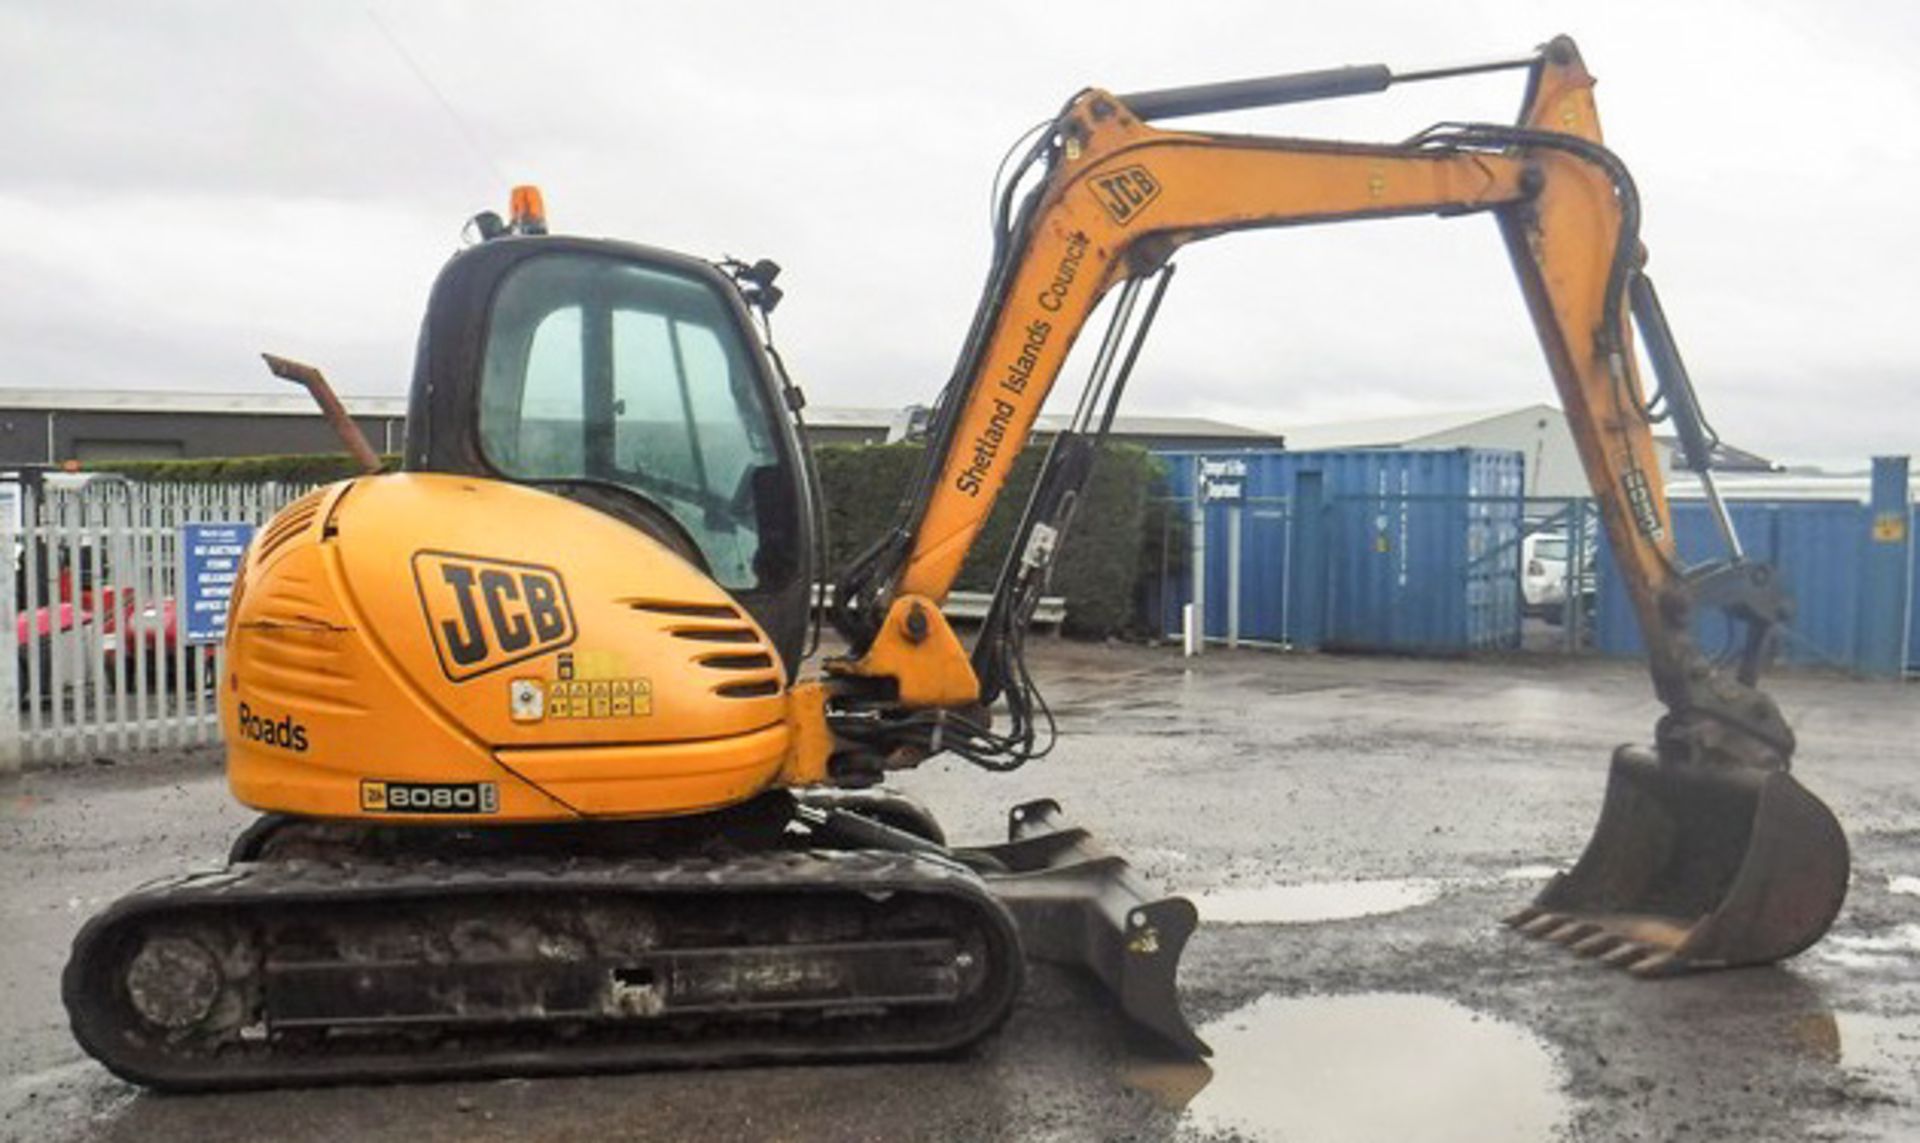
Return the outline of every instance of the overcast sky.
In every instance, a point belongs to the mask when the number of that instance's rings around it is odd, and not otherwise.
[[[776,322],[787,358],[817,404],[892,406],[930,399],[950,369],[986,267],[988,183],[1006,145],[1084,85],[1129,90],[1357,63],[1413,67],[1523,51],[1561,31],[1575,36],[1594,75],[1607,139],[1636,172],[1654,275],[1710,414],[1728,440],[1779,459],[1843,461],[1920,448],[1920,208],[1920,5],[1908,0],[1314,2],[734,3],[97,3],[0,1],[0,387],[270,390],[255,353],[266,348],[322,364],[346,393],[403,393],[425,291],[471,213],[503,206],[511,182],[542,185],[556,229],[782,263],[787,297]],[[1271,429],[1355,417],[1524,403],[1553,396],[1490,218],[1392,220],[1229,237],[1189,248],[1131,392],[1133,411],[1210,415]],[[1222,129],[1394,141],[1440,118],[1512,119],[1521,79],[1511,74],[1191,122]]]

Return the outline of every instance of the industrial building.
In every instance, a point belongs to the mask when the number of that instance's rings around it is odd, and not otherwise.
[[[1286,443],[1285,435],[1203,417],[1122,413],[1116,416],[1110,434],[1116,439],[1156,451],[1225,451],[1282,448]],[[808,406],[804,412],[809,440],[816,444],[881,444],[925,427],[928,412],[924,406],[909,406],[902,409]],[[1043,414],[1035,421],[1034,442],[1043,444],[1071,418],[1058,414]]]
[[[127,390],[0,390],[0,465],[88,463],[115,461],[340,452],[342,446],[306,393],[291,388],[279,393],[192,393]],[[406,402],[402,397],[347,397],[344,402],[370,443],[381,452],[397,451],[403,442]]]

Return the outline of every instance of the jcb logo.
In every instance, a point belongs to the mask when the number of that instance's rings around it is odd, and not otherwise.
[[[560,573],[547,567],[444,552],[425,551],[414,554],[413,569],[422,605],[444,673],[456,683],[571,644],[577,632]]]
[[[1092,189],[1100,204],[1114,221],[1122,225],[1127,225],[1160,194],[1161,187],[1156,178],[1143,166],[1133,165],[1109,174],[1098,176],[1092,181]]]

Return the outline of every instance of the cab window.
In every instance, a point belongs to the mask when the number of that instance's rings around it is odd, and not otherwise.
[[[506,277],[496,295],[484,356],[479,428],[487,460],[505,476],[528,481],[586,481],[615,484],[644,497],[677,521],[694,540],[716,581],[733,590],[753,590],[769,577],[761,546],[766,524],[792,507],[767,501],[783,498],[776,424],[739,328],[724,300],[707,283],[661,267],[603,257],[557,253],[529,259]]]

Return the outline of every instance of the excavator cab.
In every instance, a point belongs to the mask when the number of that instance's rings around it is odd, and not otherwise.
[[[737,282],[706,261],[623,243],[571,237],[505,235],[472,246],[451,260],[436,283],[422,331],[407,425],[405,469],[466,475],[538,487],[609,514],[660,542],[701,570],[743,606],[767,633],[792,676],[806,639],[813,530],[807,472],[784,385],[766,357]]]

